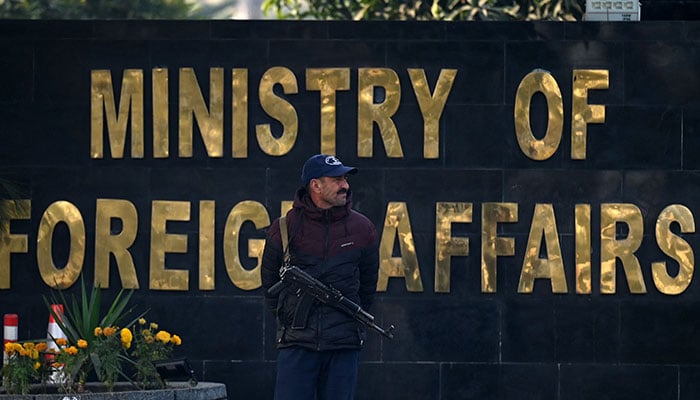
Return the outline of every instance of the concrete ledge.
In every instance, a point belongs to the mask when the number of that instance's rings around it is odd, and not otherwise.
[[[0,400],[108,400],[113,399],[136,400],[222,400],[227,398],[226,386],[222,383],[200,382],[194,387],[185,382],[171,382],[166,389],[156,390],[137,390],[129,383],[116,383],[112,392],[106,392],[103,384],[87,383],[86,388],[86,393],[74,394],[52,393],[35,393],[26,395],[16,395],[4,394],[4,391],[0,391]],[[48,389],[56,391],[56,387],[48,387]],[[36,385],[36,389],[41,390],[41,386]]]

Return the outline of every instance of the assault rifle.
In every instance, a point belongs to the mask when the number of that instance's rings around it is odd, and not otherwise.
[[[359,322],[376,331],[389,339],[393,339],[393,332],[394,326],[392,325],[387,329],[383,329],[374,322],[374,316],[362,309],[361,306],[343,296],[341,292],[331,286],[326,285],[307,273],[295,266],[283,266],[280,270],[280,276],[281,280],[268,289],[268,294],[273,297],[278,295],[281,290],[288,285],[292,285],[323,303],[333,307],[349,315]]]

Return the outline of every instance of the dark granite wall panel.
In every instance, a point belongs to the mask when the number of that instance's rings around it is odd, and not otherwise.
[[[273,220],[298,187],[301,163],[321,147],[321,108],[319,91],[307,90],[306,73],[309,68],[338,67],[350,70],[350,89],[336,92],[336,153],[346,164],[359,166],[361,173],[351,177],[354,207],[368,216],[382,232],[389,202],[406,203],[423,292],[409,292],[403,278],[391,278],[371,310],[381,326],[396,325],[396,337],[392,342],[370,332],[362,357],[357,399],[478,399],[482,400],[697,399],[700,395],[700,328],[695,315],[700,292],[696,277],[680,295],[666,295],[652,273],[652,263],[663,261],[670,276],[678,274],[678,262],[661,251],[655,232],[658,217],[668,205],[684,205],[695,217],[700,211],[700,136],[699,23],[690,21],[623,23],[499,23],[296,21],[0,21],[0,177],[18,183],[32,203],[31,219],[11,221],[11,232],[27,236],[29,252],[10,255],[10,289],[0,289],[0,313],[20,313],[20,339],[45,337],[48,317],[41,296],[51,294],[39,272],[36,254],[39,223],[46,208],[59,199],[76,205],[85,224],[85,260],[81,273],[87,283],[94,281],[96,199],[124,199],[138,210],[138,237],[130,249],[140,287],[134,297],[136,307],[151,308],[148,317],[184,339],[178,355],[190,358],[200,379],[227,383],[229,398],[270,399],[273,395],[276,351],[273,315],[265,308],[261,289],[243,290],[234,284],[224,265],[225,224],[230,211],[243,200],[260,202]],[[113,159],[108,149],[104,159],[90,159],[90,70],[109,69],[117,92],[125,69],[143,70],[145,158]],[[521,150],[515,134],[514,102],[520,80],[536,68],[551,72],[561,92],[563,123],[561,141],[550,159],[532,161]],[[178,81],[180,68],[193,68],[204,99],[209,101],[209,68],[224,69],[224,157],[209,158],[196,127],[192,158],[178,157]],[[358,69],[387,67],[398,75],[402,101],[393,118],[404,157],[390,158],[375,125],[370,158],[358,155]],[[616,293],[602,295],[601,274],[601,206],[612,203],[633,204],[642,214],[642,244],[635,252],[647,293],[632,295],[621,260],[615,262]],[[187,235],[187,252],[166,254],[166,268],[187,271],[188,291],[148,289],[152,203],[156,199],[189,203],[190,220],[168,222],[168,232]],[[296,80],[298,93],[274,92],[295,107],[300,131],[289,154],[270,157],[257,142],[255,125],[268,124],[277,138],[283,126],[264,112],[257,92],[262,76],[272,67],[288,67]],[[550,279],[535,278],[531,294],[518,293],[534,212],[537,204],[552,204],[567,291],[553,294]],[[588,103],[605,105],[605,123],[587,125],[586,159],[571,160],[572,78],[575,69],[607,69],[610,88],[588,91]],[[423,117],[408,74],[407,68],[424,69],[431,93],[442,69],[458,69],[456,78],[439,122],[438,158],[424,159]],[[436,293],[436,202],[471,203],[472,223],[452,223],[452,236],[468,239],[468,256],[451,256],[449,293]],[[498,224],[498,237],[513,239],[513,255],[497,255],[495,293],[482,293],[482,207],[485,202],[517,203],[517,221]],[[168,69],[170,158],[153,158],[151,70]],[[248,157],[232,158],[232,68],[248,69]],[[215,289],[199,290],[199,203],[215,200]],[[591,208],[591,294],[577,294],[575,206],[586,203]],[[264,238],[266,228],[246,223],[240,233],[241,265],[255,269],[258,260],[247,253],[247,240]],[[60,223],[53,234],[52,255],[57,266],[66,265],[71,233]],[[548,125],[544,96],[534,95],[530,115],[533,135],[541,139]],[[117,265],[112,259],[106,296],[113,296],[122,285]],[[700,247],[695,231],[682,233],[676,222],[670,229],[694,251]],[[629,235],[627,224],[617,224],[618,241]],[[395,257],[401,256],[398,243],[388,243]],[[552,252],[541,242],[540,259]],[[79,294],[80,284],[74,284],[66,294]]]
[[[562,364],[560,368],[561,383],[559,392],[562,399],[582,400],[600,398],[611,398],[628,400],[639,399],[649,400],[662,398],[669,399],[678,398],[678,367],[672,366],[624,365],[578,364]]]

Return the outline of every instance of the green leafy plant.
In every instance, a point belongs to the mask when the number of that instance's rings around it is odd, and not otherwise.
[[[123,288],[109,306],[105,314],[101,315],[102,305],[101,290],[97,286],[88,294],[84,282],[81,280],[81,297],[79,302],[74,296],[69,302],[61,292],[52,295],[50,299],[43,298],[55,321],[66,336],[66,343],[62,346],[56,360],[55,366],[60,369],[62,376],[61,382],[67,392],[78,391],[85,384],[89,373],[93,370],[100,381],[104,383],[110,390],[120,377],[129,380],[124,372],[124,364],[134,362],[128,358],[127,349],[131,346],[132,336],[129,328],[147,312],[142,313],[129,322],[125,323],[126,328],[118,328],[133,311],[128,307],[133,291],[126,292]],[[60,315],[50,305],[56,303],[67,304],[64,315]]]
[[[30,384],[35,381],[47,376],[49,372],[49,366],[43,362],[43,355],[47,350],[47,346],[45,342],[26,342],[22,343],[14,342],[7,342],[4,347],[4,351],[7,357],[7,363],[3,368],[4,385],[7,392],[26,395],[29,391]]]
[[[547,20],[569,20],[582,20],[585,1],[581,0],[434,0],[430,1],[416,0],[407,1],[389,0],[378,1],[374,0],[263,0],[262,8],[264,15],[273,15],[279,19],[357,20],[367,20],[480,21]]]
[[[81,296],[80,303],[74,296],[69,303],[61,291],[53,294],[49,299],[43,298],[53,318],[71,343],[77,343],[78,339],[90,337],[97,327],[115,326],[124,321],[132,311],[132,309],[126,309],[134,291],[125,292],[125,288],[121,290],[112,302],[104,316],[101,316],[102,301],[100,288],[96,287],[88,294],[84,283],[81,279]],[[68,304],[63,315],[58,314],[50,304]],[[146,312],[133,319],[128,325],[131,325]]]
[[[175,346],[181,345],[182,341],[178,335],[172,335],[168,332],[163,330],[156,331],[158,328],[158,324],[153,322],[149,323],[143,318],[138,319],[138,325],[134,327],[135,331],[134,344],[131,354],[135,359],[136,378],[140,387],[144,389],[159,389],[165,387],[165,383],[161,378],[153,364],[154,361],[163,360],[167,359],[171,357]]]
[[[74,0],[13,0],[9,1],[0,1],[0,18],[19,19],[153,19],[181,19],[190,17],[194,4],[185,0],[106,0],[96,1]]]
[[[152,362],[170,359],[175,347],[182,344],[181,338],[164,330],[158,330],[158,325],[153,322],[149,323],[143,318],[145,311],[126,323],[133,310],[128,306],[133,292],[122,289],[108,307],[103,308],[100,287],[95,287],[89,293],[82,280],[80,300],[73,297],[69,301],[60,290],[44,300],[51,316],[66,337],[50,338],[57,345],[58,349],[47,348],[47,343],[9,343],[4,347],[10,361],[3,369],[5,392],[12,394],[27,394],[32,383],[47,382],[49,376],[58,383],[62,393],[81,393],[92,371],[110,392],[121,377],[142,389],[158,389],[166,386]],[[64,313],[56,311],[52,304],[66,304]],[[134,370],[133,377],[127,371]],[[102,315],[102,309],[108,310]]]

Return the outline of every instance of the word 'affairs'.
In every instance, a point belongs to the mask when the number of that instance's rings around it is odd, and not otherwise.
[[[261,287],[260,264],[264,243],[259,231],[270,225],[270,215],[263,204],[250,200],[241,201],[231,208],[226,218],[222,239],[215,230],[216,201],[200,201],[198,205],[198,221],[191,221],[192,202],[155,200],[151,202],[149,240],[138,236],[139,213],[133,203],[124,199],[97,199],[94,226],[94,252],[95,286],[109,288],[110,268],[115,263],[123,287],[138,289],[145,273],[145,261],[136,262],[133,255],[148,244],[148,285],[151,290],[190,290],[191,271],[198,271],[199,290],[215,290],[216,242],[223,247],[223,265],[232,283],[242,290],[253,290]],[[46,208],[39,222],[36,236],[36,261],[43,281],[50,287],[65,288],[75,283],[86,263],[86,223],[78,207],[67,201],[56,201]],[[621,263],[630,293],[647,293],[641,262],[635,253],[640,249],[644,235],[644,225],[641,211],[636,205],[627,203],[602,203],[600,207],[600,294],[616,294],[617,261]],[[523,256],[518,292],[531,293],[537,279],[549,282],[553,293],[569,293],[569,291],[553,204],[535,204]],[[423,292],[423,279],[406,202],[391,202],[387,204],[380,244],[380,270],[377,290],[385,292],[390,278],[402,278],[408,292]],[[673,204],[660,211],[655,228],[655,241],[663,253],[678,264],[677,273],[663,261],[651,262],[653,282],[661,294],[678,295],[687,289],[694,273],[694,254],[690,244],[670,228],[678,224],[681,233],[694,233],[695,227],[693,213],[683,205]],[[496,293],[498,258],[515,256],[516,238],[503,233],[504,224],[518,222],[518,203],[486,202],[481,204],[480,253],[481,292]],[[470,256],[470,237],[452,235],[453,224],[472,224],[473,203],[465,202],[436,202],[435,207],[435,292],[450,292],[451,257]],[[575,293],[592,294],[592,253],[591,204],[577,204],[573,210],[575,225],[573,238],[575,249]],[[0,221],[0,289],[9,289],[12,254],[29,252],[29,235],[10,231],[11,220],[30,220],[31,200],[3,200],[5,209],[14,210],[14,217]],[[65,225],[69,244],[65,266],[56,266],[54,260],[54,240],[59,225]],[[198,259],[181,268],[166,265],[166,256],[196,254]],[[258,261],[254,267],[245,267],[241,254],[247,246],[247,256]],[[196,231],[197,248],[188,245],[192,231]],[[281,204],[282,215],[292,206],[290,201]],[[250,222],[254,225],[258,237],[245,228]],[[619,237],[620,226],[626,226],[627,236]]]

